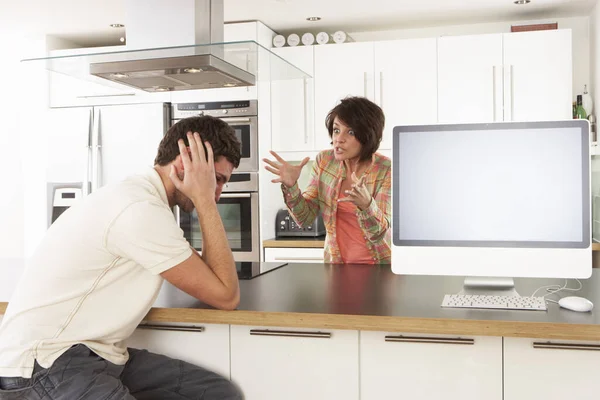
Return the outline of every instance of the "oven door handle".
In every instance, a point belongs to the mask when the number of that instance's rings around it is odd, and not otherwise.
[[[237,117],[221,117],[221,119],[228,123],[247,123],[251,122],[251,119],[249,118]]]
[[[225,194],[221,194],[220,198],[249,198],[251,197],[251,193],[223,193]]]

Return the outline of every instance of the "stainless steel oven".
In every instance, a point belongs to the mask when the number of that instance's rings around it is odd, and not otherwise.
[[[245,173],[234,173],[229,181],[225,186],[217,205],[235,261],[260,261],[259,230],[258,179],[258,172],[249,172]],[[203,238],[196,211],[190,214],[179,210],[179,223],[185,237],[195,249],[202,252]]]
[[[243,101],[227,101],[195,103],[180,103],[172,105],[172,125],[181,119],[193,116],[209,115],[220,118],[234,128],[237,138],[240,139],[242,156],[239,167],[236,171],[241,172],[253,172],[258,171],[259,162],[258,157],[258,123],[257,119],[258,109],[257,100],[247,100]]]
[[[194,103],[180,103],[172,105],[172,125],[183,118],[202,115],[210,115],[220,118],[233,127],[240,142],[242,156],[239,167],[235,170],[229,182],[225,185],[217,206],[222,219],[230,246],[236,261],[260,261],[259,228],[258,173],[258,161],[257,100],[229,101]],[[201,252],[203,239],[198,220],[196,211],[190,214],[184,212],[176,208],[176,215],[186,238],[194,248]]]

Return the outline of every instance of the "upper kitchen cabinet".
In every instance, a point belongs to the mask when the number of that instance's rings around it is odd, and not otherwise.
[[[314,47],[314,84],[315,146],[315,150],[323,150],[331,147],[331,140],[325,125],[325,119],[329,111],[345,97],[350,96],[364,96],[374,101],[373,68],[374,55],[373,50],[373,43],[369,42],[356,43],[321,45]]]
[[[572,119],[572,45],[571,30],[558,30],[503,34],[504,82],[504,121],[530,121]]]
[[[277,152],[284,151],[310,151],[314,149],[314,115],[313,100],[314,78],[304,78],[275,80],[271,84],[271,112],[272,140],[272,149]],[[300,46],[298,47],[288,47],[273,49],[273,52],[310,75],[314,75],[314,46]]]
[[[437,40],[434,38],[418,39],[376,42],[374,46],[374,76],[375,100],[384,111],[386,122],[380,149],[391,149],[392,133],[394,126],[402,125],[433,124],[437,122]]]
[[[440,123],[492,122],[496,121],[531,121],[565,119],[571,118],[572,87],[572,65],[571,30],[544,31],[470,36],[442,37],[438,39],[438,119]]]
[[[380,149],[390,150],[393,127],[399,125],[437,123],[437,43],[435,38],[416,39],[317,46],[315,50],[314,88],[315,120],[315,150],[321,150],[330,147],[330,140],[325,125],[325,118],[328,112],[345,97],[350,95],[367,97],[383,108],[386,120],[385,128]]]
[[[445,123],[490,122],[503,120],[502,109],[502,34],[443,37],[438,39],[438,122]]]

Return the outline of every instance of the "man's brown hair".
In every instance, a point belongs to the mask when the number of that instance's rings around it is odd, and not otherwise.
[[[178,145],[178,140],[183,139],[186,146],[189,146],[187,135],[188,132],[198,132],[203,141],[208,141],[212,146],[215,162],[221,156],[225,157],[236,169],[239,165],[241,156],[240,143],[235,134],[234,129],[221,119],[210,116],[201,116],[199,117],[191,117],[180,120],[174,125],[169,128],[159,145],[157,155],[154,162],[157,165],[163,166],[168,164],[174,160],[180,153]]]
[[[336,117],[353,130],[356,138],[362,145],[360,156],[360,161],[369,160],[379,147],[382,138],[385,121],[384,113],[380,107],[366,98],[362,97],[346,97],[335,107],[328,113],[325,122],[330,138],[332,138],[333,132],[333,124]]]

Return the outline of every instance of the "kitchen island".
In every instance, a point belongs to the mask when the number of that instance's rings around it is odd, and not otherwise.
[[[241,303],[236,311],[216,311],[165,283],[156,303],[130,341],[131,346],[144,347],[203,365],[222,373],[240,384],[248,399],[312,398],[378,399],[401,394],[413,398],[520,400],[536,395],[551,399],[575,394],[578,399],[594,398],[600,391],[600,385],[594,373],[600,363],[600,316],[596,309],[590,313],[578,313],[561,309],[554,303],[548,303],[548,311],[521,311],[446,309],[440,307],[444,294],[457,293],[462,289],[462,279],[457,277],[399,276],[392,273],[389,267],[310,264],[290,264],[250,280],[241,281]],[[551,284],[563,285],[564,279],[515,279],[516,289],[522,295],[530,295],[539,287]],[[600,275],[594,270],[593,277],[584,281],[582,290],[576,293],[600,305]]]

